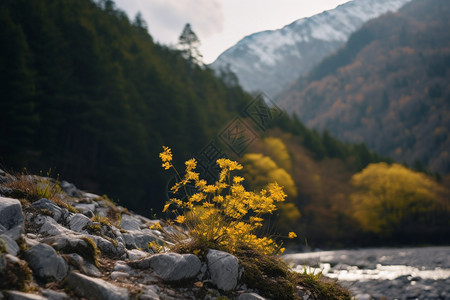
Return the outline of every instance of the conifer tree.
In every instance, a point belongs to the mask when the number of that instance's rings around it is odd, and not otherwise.
[[[182,51],[183,57],[189,61],[190,63],[194,63],[198,65],[202,65],[202,56],[199,50],[200,45],[201,45],[200,41],[195,33],[192,29],[190,24],[188,22],[184,28],[179,38],[178,44],[178,48]]]

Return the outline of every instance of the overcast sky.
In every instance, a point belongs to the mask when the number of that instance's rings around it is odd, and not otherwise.
[[[149,31],[156,41],[168,45],[175,45],[185,24],[190,23],[192,28],[199,38],[202,44],[200,51],[203,55],[205,63],[211,63],[224,51],[238,42],[244,36],[260,31],[280,28],[298,19],[311,16],[326,10],[332,9],[349,0],[114,0],[118,7],[126,12],[131,20],[139,10],[147,23]]]

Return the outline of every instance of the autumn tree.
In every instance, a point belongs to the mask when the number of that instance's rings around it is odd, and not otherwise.
[[[271,157],[258,153],[248,153],[243,156],[242,163],[244,166],[245,172],[244,176],[251,189],[259,190],[266,189],[267,184],[271,182],[275,182],[280,185],[288,196],[288,200],[295,198],[298,194],[297,188],[294,181],[289,173],[284,168],[279,166]],[[279,210],[279,219],[277,223],[278,228],[282,231],[287,231],[292,228],[301,216],[300,212],[295,204],[291,202],[285,202],[276,204]],[[273,148],[283,153],[283,149],[277,147],[281,144],[274,140],[268,140],[278,146]]]
[[[188,22],[184,28],[180,36],[179,35],[178,47],[182,52],[183,56],[190,62],[200,65],[202,64],[202,56],[199,50],[200,45],[201,45],[200,41],[195,33],[192,29],[190,24]]]
[[[434,180],[422,173],[413,171],[399,164],[376,163],[368,165],[365,169],[353,176],[351,182],[358,190],[351,195],[353,207],[353,214],[364,230],[385,237],[400,233],[410,232],[423,225],[427,226],[436,221],[437,215],[446,211],[448,216],[448,207],[440,195],[442,188]]]

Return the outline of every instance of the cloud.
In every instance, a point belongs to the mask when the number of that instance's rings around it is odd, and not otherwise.
[[[117,4],[126,11],[135,10],[135,14],[139,10],[142,14],[148,25],[149,31],[155,39],[165,43],[176,43],[183,28],[186,23],[190,23],[200,40],[203,38],[208,38],[223,31],[225,20],[222,6],[219,0],[117,0]],[[131,18],[135,17],[132,14]]]

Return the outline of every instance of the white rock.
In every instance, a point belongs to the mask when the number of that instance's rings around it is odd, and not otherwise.
[[[25,293],[17,291],[5,291],[5,294],[8,296],[7,299],[14,300],[46,300],[47,298],[35,294]]]
[[[56,252],[51,246],[44,244],[39,244],[25,251],[25,258],[33,272],[36,276],[46,281],[61,281],[66,275],[68,271],[68,266],[65,260],[59,255]]]
[[[208,268],[211,275],[211,279],[214,284],[220,289],[225,291],[229,291],[235,288],[237,284],[239,277],[239,264],[238,259],[234,256],[226,252],[215,250],[210,249],[207,254],[207,258]]]
[[[150,255],[148,252],[145,252],[137,249],[133,249],[131,250],[126,250],[127,255],[128,259],[133,260],[137,260],[146,257]]]
[[[78,295],[91,300],[125,300],[129,299],[129,295],[128,291],[124,288],[118,287],[101,279],[97,278],[91,278],[85,275],[75,272],[71,272],[68,276],[66,282],[75,292]]]
[[[6,232],[2,232],[14,240],[18,239],[24,231],[24,217],[21,205],[19,200],[10,198],[0,197],[0,223],[6,230]]]
[[[143,291],[141,296],[138,298],[141,300],[159,300],[160,298],[158,295],[159,291],[160,293],[160,288],[156,285],[147,285],[143,287]]]
[[[129,273],[133,271],[133,270],[128,264],[123,261],[117,261],[113,269],[115,271],[125,272]]]
[[[237,299],[238,300],[265,300],[267,299],[255,293],[243,293],[245,294],[241,294]]]
[[[116,279],[123,277],[121,278],[126,278],[130,276],[130,274],[123,272],[118,271],[114,271],[110,274],[110,278],[113,280],[118,280]]]
[[[369,300],[373,299],[370,294],[356,294],[358,295],[354,296],[354,299],[359,300]],[[415,298],[414,296],[413,298]]]

